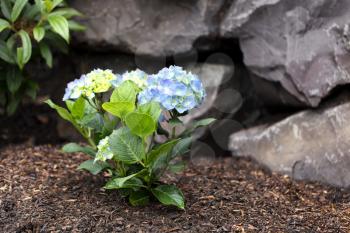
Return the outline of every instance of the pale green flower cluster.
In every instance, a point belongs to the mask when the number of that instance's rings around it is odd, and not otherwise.
[[[112,159],[113,157],[113,153],[110,148],[109,143],[109,138],[108,136],[101,140],[100,141],[97,147],[98,150],[96,154],[95,161],[106,161],[108,159]]]
[[[90,99],[94,97],[96,93],[102,93],[108,91],[112,86],[111,82],[117,78],[111,70],[107,70],[95,69],[89,73],[80,77],[80,79],[77,79],[69,83],[68,84],[64,94],[63,101],[70,99],[76,99],[82,96],[86,97]]]

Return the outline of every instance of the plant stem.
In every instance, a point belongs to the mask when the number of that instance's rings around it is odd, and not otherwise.
[[[95,151],[97,148],[97,147],[95,143],[92,138],[88,137],[85,137],[86,139],[93,148]]]

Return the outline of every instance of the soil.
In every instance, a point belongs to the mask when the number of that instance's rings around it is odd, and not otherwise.
[[[4,115],[0,115],[0,147],[10,144],[18,144],[37,145],[51,143],[62,143],[63,141],[59,136],[56,129],[57,121],[57,117],[55,112],[44,104],[40,103],[37,104],[31,103],[23,105],[19,108],[15,115],[8,117]]]
[[[186,198],[186,210],[182,211],[175,208],[163,206],[155,202],[145,207],[132,207],[115,191],[106,191],[101,188],[107,178],[102,175],[93,176],[88,173],[76,170],[77,165],[88,157],[82,154],[64,154],[59,151],[59,147],[47,145],[28,148],[24,145],[10,145],[0,150],[0,231],[5,232],[195,232],[350,232],[350,195],[348,191],[329,187],[317,183],[299,182],[293,181],[288,177],[266,172],[253,162],[245,159],[224,158],[205,163],[192,162],[182,174],[174,175],[167,175],[164,181],[176,183],[183,191]]]

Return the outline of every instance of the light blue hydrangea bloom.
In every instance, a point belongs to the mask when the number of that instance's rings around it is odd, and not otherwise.
[[[76,79],[68,84],[65,90],[65,95],[64,93],[63,101],[65,101],[69,99],[76,99],[80,97],[82,95],[89,97],[87,98],[92,98],[94,97],[94,93],[92,91],[88,91],[87,87],[92,85],[90,78],[89,80],[86,75],[82,75],[79,79]]]
[[[97,147],[98,151],[97,150],[96,156],[94,161],[106,161],[108,159],[112,159],[113,157],[113,153],[110,148],[109,145],[109,136],[108,136],[101,140],[100,141]]]
[[[164,68],[154,75],[150,75],[147,81],[147,86],[144,90],[139,93],[138,100],[139,104],[144,104],[153,101],[159,102],[164,109],[169,110],[175,110],[180,113],[183,113],[196,107],[201,104],[206,94],[202,84],[199,78],[195,75],[190,72],[184,71],[181,67],[175,66],[171,66],[168,68]]]
[[[145,88],[147,85],[148,74],[143,71],[139,69],[136,69],[136,70],[128,72],[126,72],[123,74],[118,76],[120,77],[112,81],[112,85],[115,87],[119,86],[121,83],[128,80],[134,82],[141,90]]]

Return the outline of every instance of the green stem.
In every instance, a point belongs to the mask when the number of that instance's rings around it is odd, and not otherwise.
[[[95,151],[97,148],[97,147],[95,143],[92,138],[88,137],[85,137],[86,139],[93,148]]]

